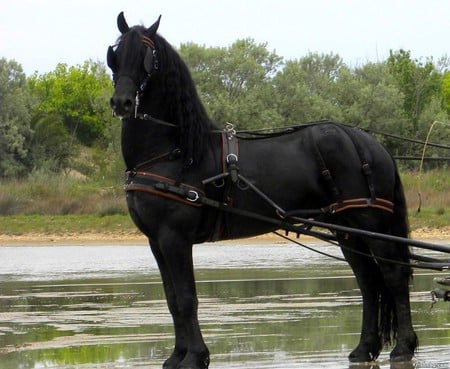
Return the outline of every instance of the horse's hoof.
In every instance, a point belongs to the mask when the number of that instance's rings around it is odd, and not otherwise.
[[[180,363],[184,356],[182,357],[181,358],[176,355],[173,355],[167,359],[163,364],[162,369],[176,369],[178,368],[178,364]]]
[[[381,346],[379,342],[372,344],[365,343],[363,344],[360,343],[349,355],[349,361],[353,363],[371,362],[377,359],[381,349]]]
[[[408,349],[402,350],[395,348],[394,349],[390,355],[390,361],[393,362],[407,362],[412,360],[414,356],[414,352]]]
[[[348,357],[350,362],[353,363],[359,363],[370,362],[374,360],[375,360],[374,356],[370,354],[356,353],[352,352]]]
[[[393,362],[407,362],[412,360],[414,356],[414,354],[409,353],[405,353],[397,355],[392,355],[392,352],[390,356],[390,361]]]
[[[183,360],[176,368],[177,369],[208,369],[210,361],[209,358],[209,353],[205,353],[205,354],[199,356],[195,355],[187,354],[185,358]]]
[[[350,354],[349,357],[349,362],[354,363],[363,363],[370,362],[372,361],[369,356],[355,356]]]
[[[416,334],[412,333],[407,340],[405,339],[398,342],[390,354],[390,362],[404,362],[411,361],[414,357],[415,350],[418,346],[418,342]]]

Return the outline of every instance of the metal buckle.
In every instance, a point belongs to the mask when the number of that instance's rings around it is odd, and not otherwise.
[[[189,190],[187,193],[187,195],[186,199],[191,202],[196,202],[198,201],[200,197],[199,193],[193,190]]]
[[[232,153],[231,153],[229,154],[228,154],[226,158],[226,162],[229,164],[233,163],[237,163],[238,161],[238,156],[236,154]]]

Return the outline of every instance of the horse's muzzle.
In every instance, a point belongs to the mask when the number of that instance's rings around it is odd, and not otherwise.
[[[114,93],[110,100],[110,105],[112,109],[114,114],[121,117],[128,117],[134,115],[135,103],[135,94],[136,88],[133,81],[129,78],[120,78],[117,82]]]
[[[133,99],[129,98],[119,98],[115,96],[113,96],[110,100],[110,105],[112,109],[114,114],[121,117],[126,117],[131,116],[134,111],[134,103]]]

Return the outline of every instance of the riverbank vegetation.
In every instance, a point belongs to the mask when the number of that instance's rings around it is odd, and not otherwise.
[[[85,232],[102,233],[135,233],[136,229],[129,218],[126,207],[125,199],[120,180],[102,179],[83,179],[66,176],[35,176],[30,180],[22,180],[4,181],[0,183],[0,234],[20,235],[30,233],[57,234],[81,234]],[[441,228],[450,226],[450,170],[446,169],[426,171],[421,175],[417,172],[408,171],[401,174],[409,207],[409,218],[412,229],[425,228]]]

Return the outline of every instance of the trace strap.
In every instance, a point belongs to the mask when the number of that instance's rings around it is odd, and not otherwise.
[[[203,191],[193,186],[182,183],[178,183],[172,179],[154,174],[146,171],[127,171],[124,189],[126,192],[131,191],[137,191],[144,192],[170,199],[188,205],[198,207],[202,206],[203,204],[199,202],[200,197],[204,197],[205,195]]]

